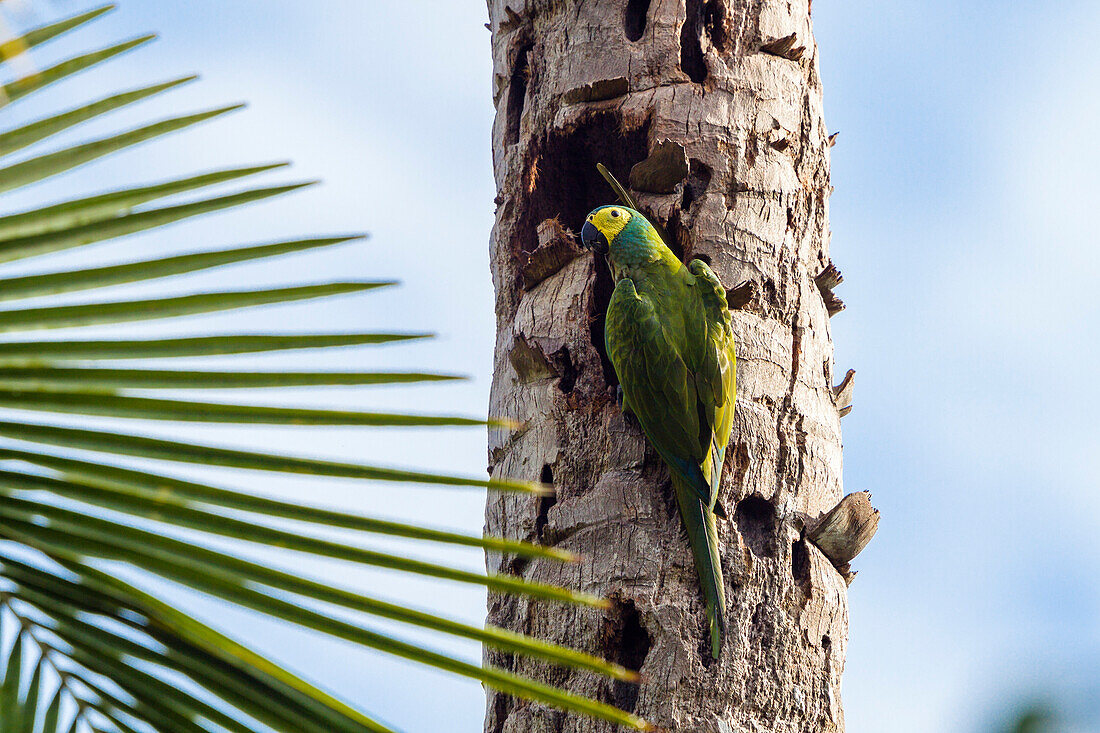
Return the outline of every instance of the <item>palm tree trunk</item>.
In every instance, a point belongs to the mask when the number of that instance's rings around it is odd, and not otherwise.
[[[497,116],[492,136],[498,205],[491,246],[498,332],[490,413],[525,422],[521,430],[490,435],[490,473],[552,483],[554,498],[492,494],[486,510],[487,532],[555,544],[583,554],[584,562],[567,566],[490,554],[489,569],[582,588],[613,598],[611,611],[598,612],[491,594],[489,622],[598,653],[640,670],[646,681],[637,687],[494,652],[486,661],[613,703],[672,731],[843,731],[840,681],[848,632],[845,558],[829,559],[805,534],[842,497],[840,416],[850,390],[834,390],[829,315],[842,307],[830,291],[839,276],[828,266],[829,139],[824,125],[817,54],[806,0],[489,0]],[[729,633],[720,658],[711,659],[698,582],[664,467],[615,403],[615,376],[603,350],[603,318],[612,285],[605,263],[578,249],[571,236],[590,209],[614,198],[594,167],[600,161],[631,186],[644,209],[665,227],[684,258],[707,259],[727,287],[748,281],[730,294],[738,345],[738,404],[721,497],[730,518],[718,526],[729,602]],[[607,723],[569,716],[489,691],[485,730],[494,733],[609,732]]]

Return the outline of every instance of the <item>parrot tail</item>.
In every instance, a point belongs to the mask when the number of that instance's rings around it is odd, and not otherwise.
[[[697,491],[688,485],[673,470],[672,481],[680,512],[689,540],[703,595],[710,634],[712,654],[717,659],[721,649],[722,637],[726,630],[726,603],[715,519],[715,514],[704,506],[700,500]]]

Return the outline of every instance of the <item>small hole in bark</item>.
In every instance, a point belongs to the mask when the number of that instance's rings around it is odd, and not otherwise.
[[[750,168],[754,167],[757,156],[759,151],[760,139],[755,131],[750,131],[748,135],[744,149],[744,160],[746,165]]]
[[[764,302],[779,308],[777,287],[774,280],[770,278],[765,278],[762,282],[763,298]]]
[[[646,26],[648,13],[650,5],[650,0],[629,0],[626,7],[624,22],[624,28],[626,36],[632,43],[640,40],[644,33]]]
[[[577,370],[573,362],[569,351],[567,347],[563,346],[552,354],[551,353],[550,359],[560,377],[558,381],[558,388],[564,393],[568,394],[573,390],[577,377]]]
[[[807,547],[804,540],[799,540],[792,544],[791,562],[792,576],[808,595],[810,590],[810,564]]]
[[[697,253],[693,255],[693,259],[699,260],[705,263],[709,266],[712,264],[712,260],[711,256],[704,253]]]
[[[689,164],[689,176],[683,187],[683,192],[681,206],[681,210],[689,210],[694,203],[704,194],[709,186],[712,175],[711,168],[697,159],[690,159]]]
[[[821,641],[821,645],[824,651],[828,654],[831,649],[831,640],[830,636],[826,634],[822,636]]]
[[[506,118],[506,144],[513,145],[517,143],[519,139],[520,122],[522,117],[526,99],[529,67],[528,56],[534,45],[529,44],[519,49],[516,56],[512,75],[509,84]]]
[[[686,0],[686,18],[682,27],[680,39],[681,45],[680,65],[683,72],[695,83],[701,83],[707,78],[707,68],[701,45],[701,39],[703,20],[703,0]]]
[[[690,251],[690,239],[688,231],[681,225],[681,212],[678,210],[674,210],[667,220],[662,223],[669,238],[668,245],[678,259],[685,262],[685,258]]]
[[[565,722],[565,714],[559,711],[548,711],[542,715],[542,721],[549,726],[546,733],[563,733]],[[552,683],[556,687],[565,687],[565,679],[560,682]]]
[[[639,671],[643,665],[652,645],[652,639],[642,624],[641,616],[633,600],[612,596],[611,600],[612,606],[604,620],[601,632],[601,646],[605,657],[631,670]],[[637,684],[616,680],[612,685],[612,702],[621,709],[632,713],[636,708],[639,689]]]
[[[708,0],[704,7],[704,21],[707,33],[713,46],[721,52],[728,51],[729,33],[726,23],[727,11],[724,0]]]
[[[535,524],[535,534],[537,538],[545,544],[549,544],[547,535],[548,515],[551,508],[556,505],[557,501],[556,493],[551,495],[539,497],[537,501],[537,514]],[[553,486],[554,479],[552,467],[548,464],[544,464],[543,468],[540,475],[540,482],[549,486]]]
[[[681,202],[681,209],[686,210],[690,209],[695,200],[695,192],[692,187],[690,181],[684,185]]]
[[[769,609],[767,602],[761,601],[754,609],[750,625],[749,634],[753,644],[765,649],[774,648],[776,633],[776,625],[773,613]]]
[[[755,607],[751,620],[751,628],[755,631],[763,627],[765,616],[765,604],[762,602]]]
[[[507,564],[506,569],[507,573],[514,576],[521,577],[530,563],[530,559],[526,557],[515,557]]]
[[[773,557],[776,552],[776,540],[777,526],[775,509],[770,502],[759,496],[750,496],[738,502],[735,512],[734,519],[740,534],[753,553],[759,557]]]

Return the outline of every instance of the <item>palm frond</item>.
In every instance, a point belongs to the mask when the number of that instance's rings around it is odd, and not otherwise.
[[[397,522],[287,502],[180,479],[175,477],[39,452],[0,449],[0,461],[29,464],[51,472],[57,477],[65,479],[64,489],[81,492],[77,499],[119,511],[151,511],[167,504],[198,508],[212,507],[255,513],[257,518],[277,518],[368,533],[480,548],[523,557],[542,557],[575,563],[579,558],[572,553],[552,546],[537,545],[503,538],[472,535]],[[145,501],[131,501],[133,494]]]
[[[321,349],[345,346],[384,344],[432,338],[434,333],[297,333],[293,334],[243,334],[160,339],[129,340],[125,339],[34,341],[0,342],[0,363],[23,363],[47,360],[57,363],[76,360],[113,360],[232,355],[290,350]]]
[[[98,50],[73,57],[41,71],[21,77],[0,87],[3,99],[9,103],[20,99],[51,85],[154,40],[155,35],[145,35]]]
[[[462,380],[461,376],[431,372],[319,372],[175,370],[154,369],[70,368],[59,366],[28,366],[15,364],[7,366],[0,362],[0,386],[13,389],[102,390],[127,389],[153,390],[170,389],[247,389],[280,387],[391,384],[402,384]],[[360,340],[352,335],[346,344],[373,343],[373,340]],[[301,343],[295,342],[297,348],[306,348]],[[465,424],[484,424],[483,420]],[[197,352],[201,355],[220,352]],[[156,355],[173,356],[177,354],[167,353]],[[0,345],[7,352],[9,345]],[[65,345],[66,352],[73,347]],[[233,345],[244,350],[241,344]]]
[[[41,335],[55,329],[114,326],[342,296],[357,298],[397,283],[387,279],[271,285],[242,282],[239,288],[130,299],[112,297],[110,288],[203,274],[227,266],[286,256],[306,257],[323,247],[354,246],[360,235],[293,237],[262,244],[203,246],[191,251],[31,273],[9,269],[40,257],[117,239],[294,192],[309,183],[256,185],[234,192],[206,192],[283,168],[279,163],[220,169],[152,183],[118,185],[80,198],[60,189],[35,208],[0,213],[0,331],[11,336],[0,343],[0,669],[0,732],[245,733],[259,729],[311,733],[389,731],[383,724],[140,587],[152,577],[314,632],[473,679],[519,696],[641,730],[647,723],[612,707],[502,670],[440,652],[371,626],[371,619],[436,633],[622,681],[636,681],[637,672],[588,654],[494,627],[481,627],[289,570],[303,557],[469,584],[546,601],[604,608],[607,601],[573,589],[383,552],[332,537],[332,529],[454,547],[472,547],[548,563],[576,561],[574,554],[553,547],[312,506],[200,482],[147,467],[166,464],[391,483],[541,493],[546,487],[526,480],[481,478],[219,445],[197,438],[170,440],[145,434],[134,421],[217,424],[389,427],[469,427],[516,430],[510,422],[459,415],[422,414],[197,400],[176,391],[427,384],[460,379],[439,371],[269,371],[172,367],[172,359],[393,344],[431,337],[423,333],[253,333],[127,338],[64,336],[47,341]],[[34,147],[90,121],[178,87],[195,77],[183,77],[124,92],[93,96],[92,101],[0,131],[0,192],[59,185],[54,177],[131,147],[203,124],[242,107],[236,103],[178,115],[41,153]],[[0,100],[11,103],[152,40],[144,36],[69,58],[3,85]],[[5,44],[0,63],[88,23],[112,8],[106,6],[37,28]],[[120,368],[122,359],[164,359],[169,366]],[[89,418],[109,418],[122,427],[106,430]],[[192,201],[160,203],[183,194],[199,196]],[[26,157],[10,163],[6,157],[21,150]]]
[[[75,228],[129,213],[136,207],[158,199],[198,189],[223,183],[285,167],[286,163],[271,164],[223,170],[155,184],[145,185],[59,203],[7,216],[0,217],[0,241]]]
[[[0,135],[0,155],[6,155],[38,142],[72,127],[181,85],[196,80],[196,76],[186,76],[181,78],[109,96],[65,112],[61,113],[15,128]]]

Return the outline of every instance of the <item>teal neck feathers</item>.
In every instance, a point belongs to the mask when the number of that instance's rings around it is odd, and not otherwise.
[[[672,252],[663,242],[653,226],[640,214],[631,210],[634,214],[626,225],[610,243],[608,259],[616,281],[627,277],[660,261],[680,265],[679,261]]]

